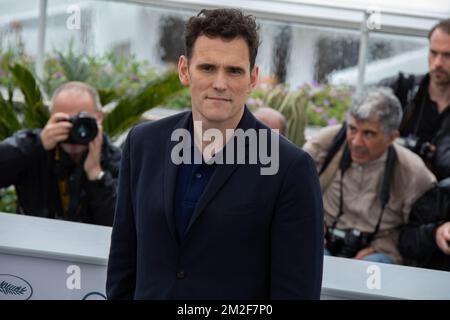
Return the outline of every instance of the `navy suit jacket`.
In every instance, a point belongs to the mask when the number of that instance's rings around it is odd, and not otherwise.
[[[119,189],[113,228],[107,274],[106,292],[109,299],[319,299],[321,290],[323,255],[323,215],[322,198],[315,166],[310,156],[281,136],[279,143],[279,172],[274,175],[260,175],[261,164],[218,164],[198,202],[183,239],[177,241],[174,218],[174,193],[178,168],[171,160],[171,150],[178,142],[171,141],[171,133],[178,128],[188,128],[188,122],[192,120],[191,112],[185,112],[161,120],[136,126],[129,134],[123,151],[119,181]],[[238,128],[269,129],[254,118],[246,108]]]

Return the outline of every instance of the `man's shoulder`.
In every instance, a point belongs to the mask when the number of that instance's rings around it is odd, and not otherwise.
[[[418,177],[423,176],[421,177],[427,176],[431,179],[434,179],[434,177],[430,170],[428,169],[422,159],[418,155],[406,148],[400,145],[394,143],[394,148],[396,152],[398,163],[399,170],[401,170],[404,174]]]
[[[42,129],[36,128],[38,129],[22,129],[14,133],[14,134],[7,138],[3,141],[2,142],[10,145],[16,147],[20,147],[31,146],[36,144],[40,144],[40,133]]]
[[[279,141],[280,153],[283,154],[290,155],[294,157],[303,156],[301,155],[307,154],[307,153],[292,142],[285,137],[284,136],[280,136]]]
[[[305,165],[309,167],[314,168],[313,161],[309,153],[302,149],[297,146],[287,139],[281,135],[280,140],[279,148],[280,162],[280,169],[289,170],[297,170],[294,168],[301,168],[305,166]],[[315,172],[315,169],[312,171]]]
[[[308,139],[307,143],[305,145],[312,143],[312,144],[319,145],[324,148],[327,149],[331,144],[335,137],[341,129],[342,128],[342,124],[338,124],[336,125],[328,126],[321,129],[316,133]]]
[[[317,137],[322,140],[332,140],[341,129],[342,128],[342,124],[335,124],[337,125],[333,125],[325,127],[322,129],[317,133]]]

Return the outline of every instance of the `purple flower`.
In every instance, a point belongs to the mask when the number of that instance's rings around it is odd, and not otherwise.
[[[320,84],[315,80],[314,80],[311,82],[312,86],[312,87],[316,88],[320,86]]]
[[[323,102],[324,106],[328,107],[329,105],[330,107],[330,101],[328,99],[324,99]]]
[[[334,117],[330,119],[327,121],[328,126],[334,125],[337,124],[337,121]]]

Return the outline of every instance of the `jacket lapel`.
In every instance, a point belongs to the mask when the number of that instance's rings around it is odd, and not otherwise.
[[[225,165],[217,164],[215,170],[212,176],[206,187],[195,208],[195,209],[185,233],[186,235],[196,220],[204,210],[206,206],[216,194],[219,190],[226,182],[238,166],[237,164],[230,164]]]
[[[164,163],[164,183],[163,188],[164,206],[166,218],[170,231],[173,237],[177,240],[177,236],[175,228],[174,213],[174,199],[175,187],[178,169],[178,165],[174,164],[171,158],[172,149],[180,142],[176,141],[171,141],[171,139],[169,136],[169,140],[166,144],[165,156]],[[192,121],[191,112],[187,112],[185,116],[183,116],[170,133],[170,136],[174,130],[179,129],[187,129],[188,127],[189,121]]]
[[[232,164],[216,164],[215,172],[213,174],[197,204],[188,226],[185,233],[185,238],[186,236],[197,219],[203,212],[205,208],[232,175],[239,165],[235,162]],[[256,120],[248,109],[245,107],[243,116],[240,122],[237,127],[246,130],[250,128],[255,128]],[[246,159],[248,155],[247,151],[248,143],[246,140]],[[223,154],[224,159],[226,159],[225,154]]]

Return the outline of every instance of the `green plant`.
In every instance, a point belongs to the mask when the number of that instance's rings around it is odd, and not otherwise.
[[[13,82],[20,90],[23,96],[23,102],[18,102],[13,100],[13,87],[9,87],[7,100],[0,93],[0,141],[11,135],[18,130],[24,128],[40,128],[45,125],[49,117],[49,113],[43,102],[43,98],[35,79],[31,72],[24,66],[18,63],[12,66],[9,66],[9,70],[12,76]]]
[[[304,92],[300,91],[294,91],[288,93],[284,99],[280,107],[279,106],[279,111],[285,116],[288,122],[288,133],[287,135],[288,139],[300,147],[304,145],[305,139],[305,135],[304,135],[307,119],[306,113],[308,102],[308,97]]]
[[[350,87],[327,85],[320,85],[314,82],[311,84],[306,84],[300,87],[296,90],[289,90],[285,84],[275,86],[263,85],[257,86],[247,101],[247,106],[252,110],[262,106],[274,108],[279,111],[286,117],[288,124],[288,130],[287,137],[293,142],[299,146],[303,145],[305,140],[304,131],[306,126],[326,126],[342,122],[350,103],[351,91]]]
[[[314,83],[311,85],[304,85],[301,89],[309,95],[309,103],[307,111],[308,125],[313,126],[324,126],[336,124],[344,121],[346,113],[351,103],[351,96],[352,92],[350,87],[344,86],[320,85]]]
[[[174,95],[170,98],[164,103],[164,107],[171,109],[179,110],[190,109],[192,108],[191,102],[191,98],[189,88],[183,88],[180,92]]]
[[[98,91],[102,105],[105,105],[125,95],[137,94],[147,83],[158,77],[158,74],[150,67],[146,61],[138,61],[135,56],[125,57],[118,57],[112,53],[107,53],[101,56],[91,56],[73,52],[72,46],[65,52],[55,51],[46,58],[44,77],[42,81],[42,85],[47,95],[51,97],[55,89],[67,81],[80,81],[85,82],[95,87]]]
[[[121,99],[113,110],[109,113],[105,115],[103,125],[105,132],[109,134],[112,138],[116,137],[135,124],[139,121],[143,113],[156,106],[163,104],[169,97],[182,90],[183,88],[178,78],[178,74],[174,72],[170,72],[158,78],[153,80],[135,96],[127,96]]]
[[[8,212],[12,213],[17,212],[16,210],[16,206],[17,196],[15,190],[15,189],[12,185],[11,187],[0,189],[0,212]]]
[[[22,109],[24,118],[23,127],[28,128],[40,128],[44,126],[48,120],[49,114],[47,107],[44,104],[42,95],[37,83],[33,75],[29,69],[19,64],[10,67],[10,70],[16,83],[23,95],[25,101]]]

